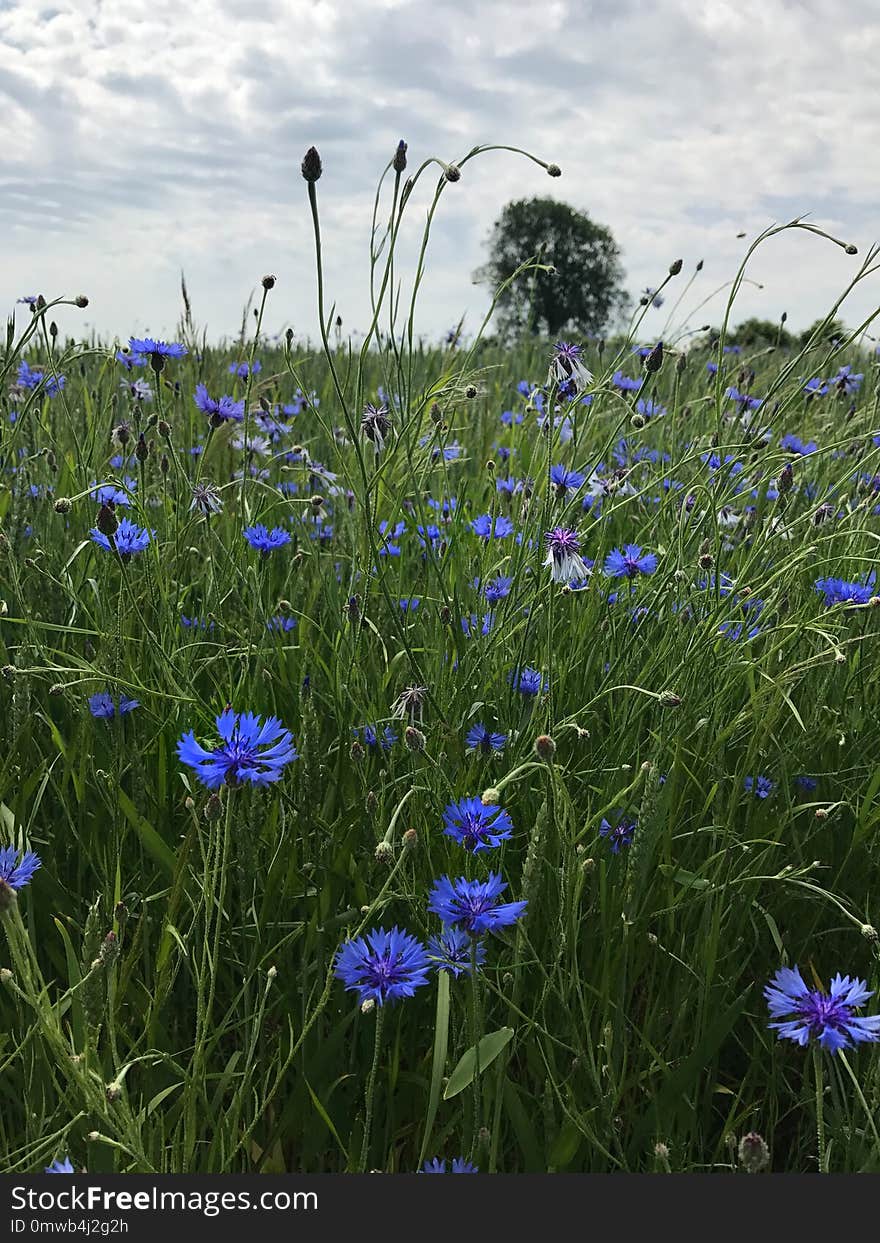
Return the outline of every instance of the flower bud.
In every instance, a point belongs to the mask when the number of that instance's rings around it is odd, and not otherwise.
[[[645,359],[644,368],[650,374],[658,372],[662,366],[663,358],[663,346],[662,341],[656,344]]]
[[[556,178],[562,176],[562,170],[556,163],[552,163],[547,165],[547,172],[549,176]]]
[[[660,692],[658,700],[662,707],[672,708],[677,707],[681,704],[682,700],[680,695],[673,691],[668,689]]]
[[[310,183],[316,182],[322,176],[322,163],[318,151],[313,145],[307,151],[302,161],[301,168],[301,172],[304,179]]]
[[[74,300],[76,306],[81,309],[86,308],[89,304],[89,300],[87,296],[83,295],[78,295]]]
[[[53,507],[55,512],[62,515],[69,513],[72,507],[72,503],[70,499],[66,497],[59,497],[54,503]]]
[[[681,272],[683,264],[682,259],[677,259],[669,266],[669,276],[676,276]]]
[[[495,787],[488,787],[483,793],[481,797],[481,801],[484,806],[496,805],[500,803],[501,797],[501,791]]]
[[[384,839],[377,844],[374,853],[374,857],[377,862],[389,865],[394,861],[394,852],[393,848],[389,842]]]
[[[426,745],[426,736],[419,730],[412,726],[408,726],[405,730],[404,737],[404,742],[408,749],[414,752],[424,752]]]
[[[268,274],[270,275],[264,275],[261,282],[263,288],[267,291],[273,289],[276,283],[276,279],[275,275]]]
[[[552,761],[556,753],[556,744],[550,735],[541,735],[536,738],[534,745],[535,752],[542,761],[549,763]]]
[[[402,138],[399,142],[392,161],[392,167],[396,173],[401,173],[406,169],[407,163],[407,151],[408,145]]]
[[[876,944],[880,941],[880,935],[874,926],[868,923],[861,925],[860,930],[862,935],[869,943]]]
[[[206,802],[203,813],[205,819],[209,822],[215,822],[221,818],[223,811],[222,802],[220,796],[216,793],[212,793]]]
[[[410,828],[404,832],[402,839],[403,848],[407,851],[412,851],[418,846],[418,835],[416,829]]]
[[[444,175],[447,181],[454,183],[459,181],[461,177],[461,170],[456,164],[447,164],[444,169]]]

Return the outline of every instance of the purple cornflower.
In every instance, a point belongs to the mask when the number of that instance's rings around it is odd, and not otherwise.
[[[624,818],[619,819],[615,818],[615,824],[611,824],[607,819],[603,818],[600,825],[599,835],[609,840],[612,853],[619,854],[622,847],[628,847],[632,843],[637,826],[637,822],[629,821]]]
[[[477,722],[469,730],[466,737],[466,750],[471,751],[478,751],[485,755],[495,751],[501,751],[506,744],[507,736],[502,733],[491,732],[483,723]]]
[[[118,706],[114,701],[113,697],[106,691],[93,694],[88,701],[89,710],[92,716],[97,719],[110,719],[117,715],[122,716],[130,712],[135,708],[140,706],[140,702],[123,694],[119,695]]]
[[[217,399],[210,398],[205,383],[199,383],[194,394],[194,402],[198,409],[218,422],[229,420],[242,421],[244,417],[244,400],[236,401],[228,395],[224,395]]]
[[[0,898],[2,898],[2,890],[4,886],[16,891],[21,889],[30,882],[35,872],[42,864],[36,853],[29,851],[22,852],[20,859],[18,850],[14,846],[0,847]]]
[[[650,575],[654,573],[657,567],[657,556],[652,553],[643,553],[639,545],[626,544],[622,551],[615,547],[607,556],[602,569],[607,577],[626,577],[634,580],[639,574]]]
[[[585,480],[585,475],[579,471],[570,470],[563,464],[553,465],[550,471],[550,480],[555,488],[557,499],[564,499],[569,491],[575,491],[581,487]]]
[[[472,853],[499,846],[503,840],[509,839],[512,835],[512,822],[506,810],[494,804],[484,805],[478,797],[468,797],[459,802],[447,805],[443,814],[444,835],[451,837]]]
[[[425,1162],[419,1173],[430,1174],[447,1174],[447,1164],[445,1159],[434,1158]],[[479,1172],[478,1168],[463,1157],[453,1158],[451,1173],[456,1174],[475,1174]]]
[[[583,389],[593,381],[593,376],[582,361],[582,349],[580,345],[559,341],[553,347],[547,383],[563,385],[572,382],[576,390]]]
[[[526,667],[521,670],[513,670],[509,676],[513,689],[517,690],[524,695],[537,695],[547,689],[547,683],[542,673],[531,667]]]
[[[768,776],[759,776],[755,777],[749,776],[744,779],[744,788],[746,792],[753,793],[755,797],[762,799],[768,798],[775,788],[775,784]]]
[[[223,503],[218,489],[215,484],[205,480],[205,482],[197,482],[192,485],[191,492],[192,499],[189,511],[197,510],[206,518],[222,511]]]
[[[472,881],[462,876],[453,881],[446,875],[436,880],[429,897],[428,910],[438,915],[446,926],[460,927],[471,936],[478,936],[487,931],[496,931],[500,928],[513,924],[522,917],[527,905],[526,901],[498,904],[498,898],[507,887],[500,875],[490,871],[486,881]]]
[[[122,518],[114,534],[110,538],[96,528],[90,530],[92,541],[106,551],[116,551],[122,559],[126,560],[136,553],[143,551],[150,544],[151,532],[139,526],[127,518]]]
[[[475,942],[461,929],[454,927],[444,927],[441,933],[428,941],[428,955],[437,970],[445,970],[457,979],[463,974],[471,974],[471,949]],[[481,942],[476,942],[476,961],[478,968],[484,964],[486,955],[485,948]]]
[[[509,536],[514,530],[514,525],[510,519],[502,515],[495,516],[494,523],[490,514],[484,514],[473,520],[470,525],[472,530],[480,537],[487,540],[493,537],[497,539]]]
[[[176,745],[178,758],[194,770],[199,780],[209,789],[217,789],[224,784],[235,786],[247,781],[255,785],[265,785],[279,780],[286,765],[299,757],[290,734],[275,717],[262,718],[252,713],[239,714],[228,708],[214,719],[221,744],[209,752],[196,741],[192,730],[184,734]]]
[[[880,1041],[880,1015],[858,1018],[852,1011],[861,1007],[873,994],[862,980],[838,974],[831,980],[828,994],[818,989],[809,990],[798,967],[793,968],[781,968],[764,990],[771,1018],[784,1021],[768,1023],[769,1028],[777,1030],[779,1039],[788,1039],[805,1047],[813,1037],[823,1049],[835,1053],[856,1043]]]
[[[584,580],[589,576],[592,564],[585,561],[579,553],[580,541],[576,532],[571,529],[557,527],[545,533],[548,553],[544,564],[550,567],[553,581],[564,584]]]
[[[258,524],[245,528],[243,532],[244,537],[251,547],[259,551],[263,556],[267,556],[273,551],[284,546],[291,541],[291,534],[281,528],[273,528],[270,532],[264,524]]]
[[[424,945],[411,935],[395,926],[389,932],[383,928],[375,929],[363,937],[345,943],[337,953],[334,974],[344,982],[346,991],[356,990],[360,1001],[374,1000],[378,1005],[414,995],[415,989],[429,983],[430,962]]]

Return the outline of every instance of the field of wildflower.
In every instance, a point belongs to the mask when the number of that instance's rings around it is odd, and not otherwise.
[[[371,253],[373,325],[357,345],[343,338],[322,279],[318,153],[304,158],[302,220],[316,235],[319,344],[268,335],[275,277],[266,276],[239,340],[212,347],[186,303],[174,340],[65,341],[53,323],[62,299],[28,293],[9,321],[0,375],[0,1155],[4,1171],[160,1172],[852,1172],[880,1170],[880,918],[880,750],[876,573],[880,532],[879,359],[861,326],[832,333],[839,302],[800,347],[737,344],[735,296],[748,267],[733,275],[722,323],[710,331],[687,317],[697,272],[677,261],[616,337],[503,345],[482,331],[427,347],[418,336],[418,294],[434,214],[468,163],[408,167],[402,143],[380,182]],[[428,212],[416,271],[394,266],[400,221]],[[812,244],[840,247],[842,295],[877,262],[819,235]]]

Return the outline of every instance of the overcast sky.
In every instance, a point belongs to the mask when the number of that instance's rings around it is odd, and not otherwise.
[[[311,143],[319,148],[325,169],[319,185],[329,301],[335,300],[347,330],[366,327],[369,223],[376,179],[401,137],[408,142],[411,167],[432,154],[453,161],[477,143],[513,143],[563,167],[561,180],[510,153],[492,153],[469,163],[460,182],[445,189],[432,236],[417,328],[435,337],[466,313],[466,329],[476,330],[489,298],[471,279],[492,222],[510,198],[548,194],[565,200],[611,228],[621,248],[630,293],[660,282],[673,258],[683,257],[686,275],[701,258],[705,267],[687,302],[692,307],[734,276],[749,240],[767,225],[801,214],[863,250],[880,235],[880,21],[874,0],[358,0],[0,0],[0,95],[5,137],[0,159],[0,311],[25,293],[89,295],[89,310],[58,316],[65,332],[172,333],[180,308],[179,275],[185,269],[196,320],[214,337],[236,332],[244,302],[266,272],[278,275],[267,322],[273,333],[290,324],[301,337],[316,335],[313,247],[301,157]],[[800,328],[825,312],[859,262],[822,239],[803,233],[775,239],[759,251],[748,274],[765,287],[744,286],[734,317],[787,315]],[[880,281],[875,276],[847,301],[846,319],[854,326],[880,302]],[[412,206],[411,235],[421,230],[431,177]],[[693,320],[719,322],[724,308],[719,294]],[[650,313],[659,327],[668,308]]]

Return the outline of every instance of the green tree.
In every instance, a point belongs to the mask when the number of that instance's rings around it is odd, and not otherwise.
[[[488,239],[489,260],[474,275],[475,282],[488,285],[494,293],[522,264],[533,258],[554,270],[528,272],[517,278],[500,296],[496,312],[500,334],[517,337],[529,333],[557,336],[566,331],[582,333],[603,331],[624,312],[629,300],[622,284],[624,275],[617,246],[609,229],[591,220],[589,216],[553,199],[536,198],[508,203],[495,223]]]

